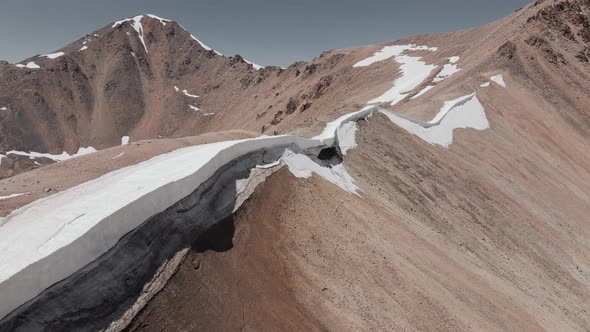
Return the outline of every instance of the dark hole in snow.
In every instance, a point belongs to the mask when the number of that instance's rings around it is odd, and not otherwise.
[[[342,162],[342,158],[337,148],[335,147],[329,147],[321,150],[317,157],[321,164],[325,166],[329,167],[340,164]]]
[[[333,147],[328,147],[330,148],[325,148],[321,150],[317,158],[324,161],[329,160],[336,156],[338,156],[338,154],[335,148]]]

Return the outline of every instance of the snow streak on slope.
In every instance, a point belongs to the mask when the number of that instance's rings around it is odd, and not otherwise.
[[[0,200],[4,200],[20,196],[28,194],[29,193],[15,193],[17,194],[13,194],[5,196],[0,196]]]
[[[211,116],[215,114],[215,113],[210,112],[206,112],[198,107],[193,105],[189,105],[190,110],[194,111],[195,112],[199,112],[204,116]]]
[[[132,18],[130,18],[118,21],[114,23],[112,27],[115,28],[119,25],[125,22],[132,22],[132,26],[137,33],[140,40],[143,45],[146,52],[146,53],[150,53],[149,52],[145,43],[143,31],[143,27],[141,21],[141,19],[145,16],[143,15],[139,15]],[[165,21],[161,23],[165,24]]]
[[[29,62],[25,65],[21,64],[16,64],[15,66],[19,68],[39,69],[40,69],[40,65],[39,67],[35,62]]]
[[[113,160],[118,158],[124,155],[126,153],[124,152],[121,153],[117,155],[110,159],[112,159]]]
[[[259,65],[245,59],[244,60],[245,62],[251,65],[254,69],[259,70],[265,67],[260,65]]]
[[[188,30],[181,25],[179,25],[180,27],[188,33],[189,33],[191,38],[197,42],[200,46],[206,50],[215,52],[218,55],[222,56],[223,54],[213,49],[205,44],[188,31]]]
[[[365,67],[377,62],[385,60],[393,57],[396,62],[400,63],[401,76],[394,81],[394,86],[382,95],[369,101],[368,104],[389,102],[391,105],[395,105],[406,97],[410,91],[414,89],[422,83],[430,74],[436,66],[427,64],[421,60],[421,57],[405,55],[401,55],[407,51],[436,51],[438,48],[423,46],[412,45],[399,45],[387,46],[377,52],[372,56],[353,65],[353,67]]]
[[[503,78],[503,75],[501,74],[494,76],[490,78],[492,81],[505,88],[506,88],[506,84]]]
[[[213,49],[205,44],[200,40],[194,36],[195,35],[190,34],[191,38],[201,45],[200,46],[204,48],[206,50],[215,52],[218,55],[223,56],[223,54],[214,49]],[[248,60],[244,59],[245,62],[251,65],[254,69],[259,70],[265,67],[260,65],[259,65]],[[181,26],[184,30],[188,32],[185,28]]]
[[[154,19],[159,20],[165,27],[167,22],[171,22],[171,20],[165,19],[152,14],[146,14],[146,16],[147,16]]]
[[[421,96],[429,91],[435,87],[433,85],[429,85],[424,88],[417,94],[410,99],[413,99],[417,98]]]
[[[14,150],[7,152],[7,155],[13,154],[17,155],[26,156],[30,157],[31,159],[38,158],[46,158],[51,159],[55,161],[62,161],[80,156],[91,153],[96,152],[96,148],[90,147],[85,148],[81,146],[76,154],[71,155],[64,151],[59,155],[55,155],[47,153],[31,152],[18,151]]]
[[[186,96],[192,98],[200,98],[198,97],[200,96],[191,94],[185,89],[182,90],[182,91],[176,86],[174,86],[174,90],[177,92],[181,92]]]
[[[202,42],[197,38],[193,35],[191,33],[191,38],[199,43],[201,47],[202,47],[206,50],[210,51],[214,51],[216,54],[221,55],[222,55],[221,53],[215,50],[214,50]]]
[[[66,53],[62,52],[57,52],[57,53],[41,55],[41,56],[51,59],[55,59],[64,55]]]

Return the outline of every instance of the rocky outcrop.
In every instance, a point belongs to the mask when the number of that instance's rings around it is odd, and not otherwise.
[[[509,41],[505,43],[498,49],[497,53],[500,58],[504,58],[509,60],[515,57],[517,50],[517,46],[511,41]]]
[[[567,60],[564,57],[560,52],[554,50],[549,42],[543,38],[537,35],[530,37],[525,41],[527,44],[540,50],[547,61],[553,64],[558,65],[562,64],[563,65],[567,64]]]

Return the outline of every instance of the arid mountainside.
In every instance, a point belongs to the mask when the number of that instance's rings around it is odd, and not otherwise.
[[[36,235],[53,216],[39,216],[38,221],[23,218],[43,204],[83,189],[94,181],[107,182],[133,167],[140,173],[159,157],[172,158],[175,150],[269,134],[263,139],[309,138],[325,144],[297,152],[308,157],[312,166],[279,149],[292,149],[296,144],[253,150],[222,165],[193,192],[143,220],[139,226],[123,234],[107,252],[25,300],[16,303],[0,321],[0,331],[62,330],[151,331],[315,330],[348,331],[586,331],[590,329],[590,57],[590,0],[548,0],[535,2],[492,24],[459,32],[416,36],[380,45],[328,51],[313,60],[280,67],[256,68],[239,56],[225,57],[209,49],[176,23],[146,15],[111,24],[62,49],[63,55],[37,56],[15,64],[0,65],[0,145],[0,201],[0,250],[4,231],[19,221],[30,221]],[[97,211],[85,206],[46,240],[76,231],[77,220]],[[56,163],[46,154],[75,153],[82,147],[92,147],[101,151]],[[123,223],[135,216],[122,203],[116,212]],[[97,236],[99,244],[107,242],[113,223]],[[140,188],[149,185],[151,178],[144,177],[131,184]],[[51,270],[46,275],[29,277],[46,282]],[[151,196],[144,209],[160,201]],[[81,252],[95,245],[91,242],[80,247]],[[364,114],[342,122],[349,114]],[[200,162],[197,153],[187,163]],[[0,296],[5,290],[0,272]]]
[[[243,129],[269,134],[291,131],[297,126],[314,127],[319,120],[357,109],[389,88],[400,66],[394,61],[383,61],[367,67],[352,67],[356,63],[383,47],[377,46],[328,51],[309,62],[298,62],[286,68],[268,67],[257,70],[239,56],[229,57],[220,55],[200,42],[178,24],[150,15],[141,15],[134,18],[112,23],[49,55],[25,59],[18,66],[7,64],[0,67],[0,152],[19,151],[59,154],[64,151],[72,155],[86,147],[101,149],[120,144],[122,136],[133,140],[178,137],[232,129]],[[588,90],[588,58],[590,35],[587,1],[547,1],[536,3],[503,20],[479,28],[456,33],[415,36],[396,43],[435,46],[437,51],[413,51],[423,56],[423,61],[436,67],[430,74],[434,79],[435,89],[421,98],[410,99],[424,87],[413,89],[395,109],[417,113],[434,112],[438,106],[428,102],[439,102],[448,95],[469,89],[491,71],[505,70],[517,79],[526,80],[532,90],[568,119],[571,115],[563,111],[564,107],[588,120],[585,104]],[[0,176],[4,177],[48,163],[51,159],[39,158],[36,163],[17,154],[9,154],[0,170]],[[459,56],[460,71],[442,82],[435,78],[453,56]],[[588,127],[572,122],[576,129],[588,135]],[[29,62],[40,68],[27,68]]]

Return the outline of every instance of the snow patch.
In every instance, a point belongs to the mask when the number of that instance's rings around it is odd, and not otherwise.
[[[0,110],[4,111],[8,110],[7,107],[4,107],[0,108]]]
[[[121,139],[121,145],[127,145],[129,142],[129,138],[131,137],[127,136],[123,136]]]
[[[176,86],[174,86],[174,90],[177,92],[181,92],[186,96],[192,98],[200,98],[198,97],[200,96],[191,94],[185,89],[182,90],[182,91]]]
[[[146,14],[146,16],[157,20],[165,26],[167,22],[171,22],[171,20],[165,19],[152,14]]]
[[[80,147],[77,153],[71,155],[64,151],[61,155],[47,154],[49,153],[30,152],[18,151],[14,150],[7,152],[7,155],[13,154],[16,155],[27,156],[32,159],[37,158],[47,158],[58,162],[77,157],[91,153],[95,152],[97,151],[93,147],[89,147],[85,148],[84,147]]]
[[[0,196],[0,200],[4,200],[20,196],[29,194],[28,192],[26,193],[18,193],[5,196]]]
[[[457,62],[461,59],[457,56],[455,56],[448,59],[450,63],[444,65],[443,68],[439,74],[434,78],[433,82],[438,82],[442,81],[457,72],[461,70],[459,68],[458,70]]]
[[[245,59],[244,60],[245,62],[251,65],[254,69],[259,70],[264,68],[264,66],[259,65]]]
[[[402,45],[387,46],[377,52],[372,56],[356,63],[352,67],[364,67],[393,57],[396,62],[400,63],[401,76],[395,80],[392,88],[380,96],[369,101],[368,104],[389,102],[391,105],[395,105],[406,97],[410,91],[414,89],[424,81],[436,67],[435,65],[429,65],[421,61],[421,57],[405,55],[401,55],[407,51],[437,51],[436,47],[418,46],[414,44]]]
[[[436,86],[430,85],[424,88],[417,94],[410,99],[414,99],[419,97],[426,93],[435,87]]]
[[[29,62],[25,65],[21,64],[16,64],[15,66],[19,68],[39,69],[40,69],[40,65],[39,67],[35,62]]]
[[[402,55],[396,57],[396,61],[400,63],[402,76],[395,80],[393,87],[382,95],[369,101],[369,103],[383,103],[388,102],[392,105],[395,105],[406,97],[408,93],[419,85],[429,76],[431,72],[436,66],[434,65],[428,65],[422,61],[421,62],[419,57],[415,57]]]
[[[215,114],[215,113],[206,112],[198,107],[193,105],[189,105],[189,107],[192,111],[201,113],[201,115],[206,116],[211,116]]]
[[[198,43],[199,43],[200,46],[206,50],[215,52],[218,55],[222,56],[223,54],[219,52],[218,51],[213,49],[202,42],[197,38],[194,35],[190,34],[190,37]],[[187,30],[183,28],[184,30],[188,32]]]
[[[436,51],[439,49],[435,47],[421,46],[416,46],[416,44],[409,44],[405,45],[400,45],[386,46],[382,49],[374,53],[372,56],[360,61],[353,65],[353,67],[363,67],[368,66],[377,62],[383,61],[390,58],[399,56],[406,51]]]
[[[492,76],[490,79],[494,82],[503,87],[506,88],[507,85],[506,84],[503,78],[503,76],[502,74],[498,74],[500,75]]]
[[[490,87],[491,83],[490,85],[490,82],[487,82],[482,84],[479,86],[485,88],[487,87]]]
[[[83,51],[89,48],[85,45],[83,46],[79,49],[79,52]]]
[[[358,195],[359,188],[355,185],[354,180],[346,170],[342,164],[339,164],[331,167],[323,167],[315,162],[305,155],[286,150],[282,157],[282,161],[286,164],[293,175],[298,178],[309,178],[314,173],[344,190],[351,193]]]
[[[381,109],[381,113],[385,114],[391,121],[411,133],[432,144],[436,144],[447,147],[453,142],[453,130],[459,128],[471,128],[479,130],[484,130],[490,127],[483,107],[475,94],[470,94],[451,101],[446,101],[444,105],[436,116],[428,122],[424,122],[412,120],[400,114],[395,113],[389,110]]]
[[[124,155],[126,153],[124,152],[121,153],[116,156],[110,159],[112,159],[113,160],[118,158]]]
[[[185,88],[183,91],[182,89],[182,93],[186,96],[192,98],[199,98],[199,96],[197,95],[193,95],[189,93],[188,92]]]
[[[190,37],[194,40],[203,48],[208,51],[212,51],[216,53],[218,55],[222,56],[223,54],[213,49],[205,44],[188,31],[188,30],[181,25],[179,25],[183,30],[190,34]]]
[[[202,42],[197,38],[193,35],[191,33],[191,38],[199,43],[201,47],[209,51],[213,49],[211,48]],[[220,56],[221,54],[216,51],[214,52],[218,53]]]
[[[55,59],[64,55],[66,53],[62,52],[58,52],[56,53],[41,55],[41,56],[51,59]]]

